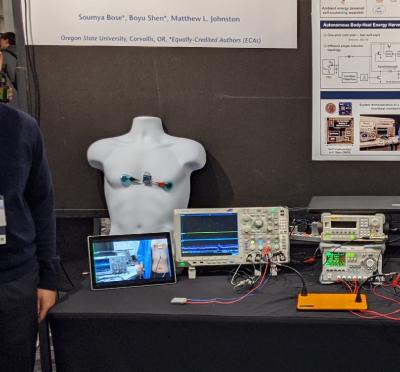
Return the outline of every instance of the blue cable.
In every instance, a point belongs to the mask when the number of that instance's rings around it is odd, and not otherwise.
[[[242,296],[238,296],[240,297],[232,298],[221,298],[203,299],[187,299],[188,301],[201,302],[218,301],[232,301],[236,300]]]
[[[272,276],[271,272],[269,272],[269,273],[265,279],[263,284],[259,287],[259,289],[263,289],[264,287],[270,279]]]

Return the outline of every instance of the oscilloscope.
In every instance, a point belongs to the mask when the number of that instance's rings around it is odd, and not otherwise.
[[[175,210],[174,219],[175,254],[177,265],[183,267],[187,266],[191,267],[201,266],[247,264],[262,262],[262,251],[268,247],[272,254],[271,261],[285,263],[290,261],[289,232],[289,212],[287,207],[264,207],[262,208],[227,208],[205,209],[183,209]]]

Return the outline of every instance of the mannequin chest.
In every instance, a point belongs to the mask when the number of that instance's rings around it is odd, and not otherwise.
[[[105,178],[110,186],[117,188],[124,187],[121,182],[121,177],[124,175],[132,177],[137,180],[143,182],[150,179],[154,182],[171,182],[175,183],[190,175],[184,167],[182,167],[175,154],[171,149],[166,146],[121,146],[112,151],[104,162],[104,172]]]

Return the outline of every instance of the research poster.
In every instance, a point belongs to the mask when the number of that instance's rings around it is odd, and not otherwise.
[[[313,38],[313,160],[364,160],[389,161],[400,160],[400,143],[399,139],[400,117],[400,0],[312,0]]]
[[[78,45],[172,47],[276,48],[297,48],[297,0],[246,0],[118,0],[111,1],[107,0],[41,0],[39,1],[30,1],[26,11],[28,42],[37,45]],[[22,8],[25,9],[25,0],[22,0]]]

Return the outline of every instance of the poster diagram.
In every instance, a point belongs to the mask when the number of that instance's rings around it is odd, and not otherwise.
[[[400,130],[400,0],[313,0],[313,160],[400,160],[400,148],[399,144]]]
[[[340,41],[336,41],[342,46],[332,49],[332,45],[323,45],[321,49],[321,88],[345,89],[350,86],[353,88],[380,89],[400,88],[400,42],[384,41],[380,42],[370,41],[372,39],[385,39],[385,33],[375,31],[373,35],[367,37],[365,32],[355,31],[351,37],[343,36]],[[342,47],[343,43],[351,43],[350,37],[358,40],[363,39],[363,45],[351,50]],[[322,32],[322,38],[326,38],[326,33]]]
[[[363,87],[370,85],[375,85],[379,88],[387,85],[400,87],[400,43],[395,43],[387,42],[385,43],[371,43],[369,55],[362,56],[350,55],[344,55],[329,59],[322,59],[322,76],[325,81],[324,86],[334,86],[339,88],[343,85],[348,84]]]

